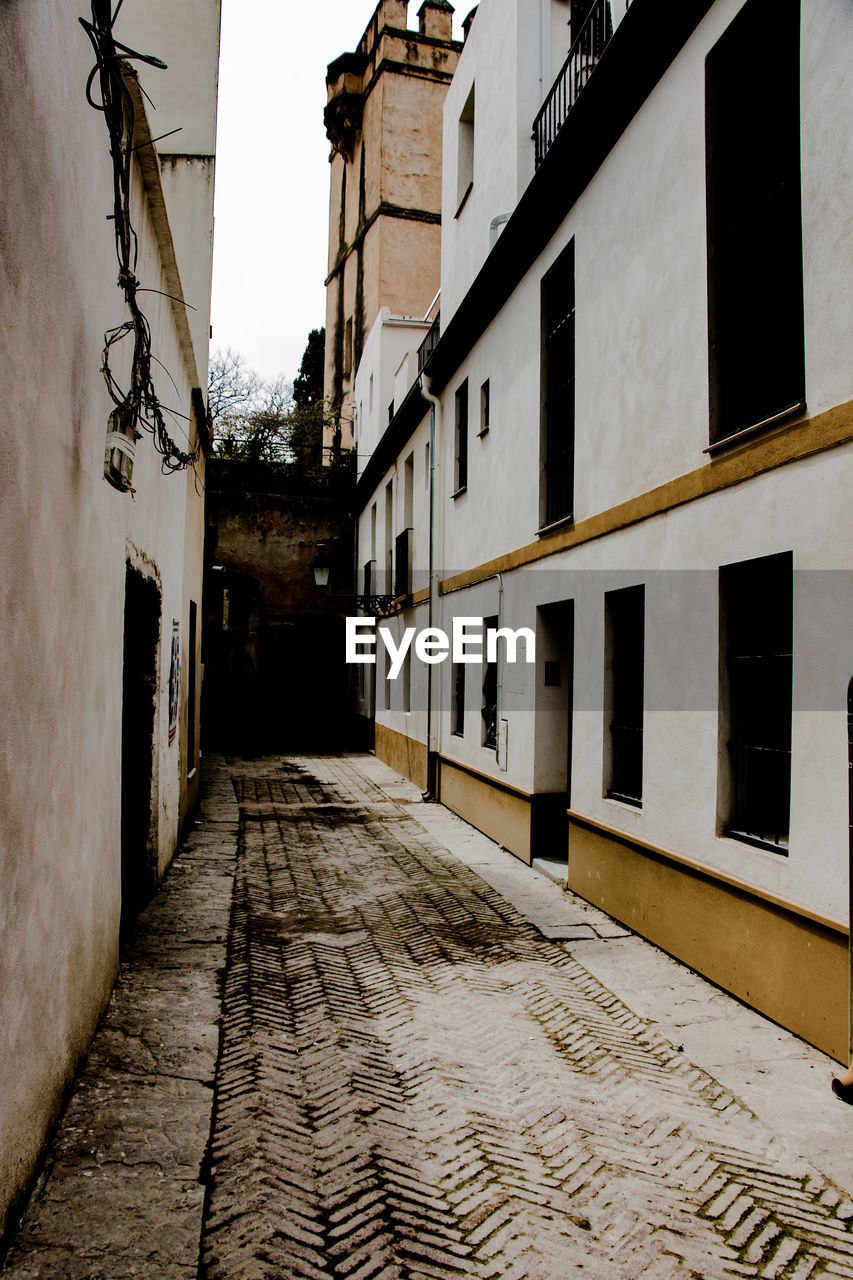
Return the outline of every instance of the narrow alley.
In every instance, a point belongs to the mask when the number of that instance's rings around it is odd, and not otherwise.
[[[124,953],[119,982],[8,1258],[3,1280],[288,1280],[292,1277],[375,1277],[662,1278],[853,1276],[853,1157],[841,1127],[851,1119],[829,1093],[830,1060],[750,1011],[516,860],[368,755],[207,761],[200,818]]]

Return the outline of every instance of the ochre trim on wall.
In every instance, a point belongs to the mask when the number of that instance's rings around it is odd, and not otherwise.
[[[848,401],[812,418],[786,425],[770,435],[749,441],[693,471],[566,528],[559,528],[529,544],[443,580],[440,585],[441,595],[471,585],[499,573],[526,566],[557,553],[589,542],[667,512],[695,500],[734,486],[780,467],[850,442],[853,438],[853,401]]]
[[[441,755],[440,762],[463,772],[483,783],[530,803],[531,793],[493,776],[485,773],[467,764],[455,759]]]
[[[529,865],[531,860],[530,833],[530,795],[480,773],[463,764],[440,756],[439,799],[444,805]]]
[[[665,850],[577,812],[568,808],[567,813],[571,823],[616,840],[642,853],[664,861],[732,888],[791,914],[804,918],[844,937],[849,938],[849,927],[843,922],[821,914],[760,889],[739,878],[680,854]]]
[[[753,1007],[837,1059],[846,1063],[848,1043],[848,944],[843,930],[833,923],[830,927],[770,899],[697,867],[570,816],[569,823],[568,888]]]
[[[424,791],[427,786],[427,766],[428,752],[426,744],[402,734],[376,721],[375,730],[374,749],[376,756],[390,767],[419,786]]]

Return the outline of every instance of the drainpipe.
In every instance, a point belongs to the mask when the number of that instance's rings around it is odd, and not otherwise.
[[[551,0],[540,0],[540,74],[539,78],[540,90],[539,100],[542,104],[551,86]]]
[[[510,220],[511,212],[496,215],[491,220],[489,226],[489,249],[491,250],[497,241],[501,228]]]
[[[441,500],[441,471],[440,452],[443,439],[442,401],[431,393],[431,377],[422,372],[418,381],[422,396],[431,405],[430,422],[429,528],[429,586],[428,627],[436,626],[439,615],[439,584],[441,573],[441,556],[443,545],[443,504]],[[436,800],[438,796],[439,702],[440,682],[433,688],[433,664],[427,664],[427,710],[428,756],[427,786],[423,799]]]

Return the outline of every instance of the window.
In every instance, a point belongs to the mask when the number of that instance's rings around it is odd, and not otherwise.
[[[605,714],[609,732],[606,765],[606,795],[639,806],[642,800],[643,756],[644,662],[644,587],[641,585],[607,593],[605,599],[606,668],[605,673]]]
[[[345,322],[343,359],[343,373],[345,377],[349,377],[352,372],[353,346],[353,321],[351,317]]]
[[[467,484],[468,462],[468,383],[466,379],[456,391],[455,400],[455,490],[459,491],[465,488]]]
[[[793,579],[790,552],[723,567],[720,571],[721,684],[720,711],[721,739],[726,749],[720,795],[724,833],[743,840],[776,849],[787,844],[789,828],[792,701]]]
[[[498,685],[498,666],[497,661],[490,662],[484,655],[483,671],[481,717],[482,721],[482,747],[497,751]],[[498,629],[499,621],[497,615],[484,619],[484,634]]]
[[[574,466],[575,368],[575,316],[574,243],[572,241],[543,280],[541,291],[542,359],[541,373],[542,395],[542,502],[540,518],[544,527],[572,515],[573,507]]]
[[[379,698],[381,709],[390,710],[390,702],[391,682],[389,678],[390,660],[387,649],[383,646],[378,646],[382,651],[377,656],[377,667],[380,685]]]
[[[474,166],[475,91],[473,84],[459,118],[457,168],[457,216],[458,216],[473,185]]]
[[[411,700],[412,678],[411,647],[407,651],[403,662],[402,673],[402,709],[404,713],[411,713]]]
[[[490,380],[487,379],[480,387],[480,427],[479,434],[481,437],[488,432],[490,424]]]
[[[803,277],[800,181],[799,0],[749,0],[706,59],[706,148],[709,338],[710,436],[712,444],[747,428],[804,408],[805,388],[803,318]]]
[[[386,483],[385,492],[385,573],[384,583],[381,589],[384,594],[393,594],[393,574],[394,552],[393,527],[393,480]]]
[[[598,59],[612,34],[612,19],[610,3],[606,0],[571,0],[570,39],[573,45],[576,40],[581,40],[580,52],[587,59]]]
[[[451,732],[457,736],[464,737],[465,682],[465,665],[461,663],[452,665],[451,712]]]
[[[414,523],[414,453],[412,450],[404,461],[404,523],[407,528],[413,527]]]

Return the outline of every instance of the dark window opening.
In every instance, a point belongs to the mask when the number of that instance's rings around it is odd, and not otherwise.
[[[545,526],[572,515],[573,510],[575,410],[575,310],[574,245],[572,241],[542,282],[542,406],[543,506],[540,519]]]
[[[793,583],[791,552],[723,567],[720,571],[722,676],[721,705],[721,728],[728,755],[728,779],[723,794],[725,834],[778,849],[787,845],[789,831],[792,705]]]
[[[465,684],[465,664],[459,663],[453,665],[453,678],[451,711],[452,733],[457,736],[464,736]]]
[[[804,408],[805,390],[801,202],[800,187],[799,0],[749,0],[706,59],[706,144],[710,409],[710,436],[712,444],[747,428]]]
[[[482,723],[482,747],[497,750],[498,686],[498,661],[491,662],[486,659],[483,666],[482,697],[481,711]],[[484,634],[497,629],[500,623],[497,615],[484,619]]]
[[[197,602],[190,600],[189,607],[188,651],[187,733],[187,762],[186,766],[188,775],[192,775],[197,765],[197,611]]]
[[[480,394],[480,429],[479,434],[482,436],[488,432],[490,425],[490,380],[488,379],[481,385]]]
[[[571,0],[570,37],[572,45],[578,40],[580,52],[589,57],[599,58],[612,34],[612,18],[609,0]]]
[[[457,165],[457,217],[473,185],[475,141],[475,90],[473,84],[459,118]]]
[[[608,796],[636,805],[642,802],[643,758],[644,665],[644,587],[642,585],[608,593],[605,598],[608,669],[606,687],[610,740],[610,760]]]
[[[468,474],[468,383],[466,379],[456,391],[455,400],[455,487],[457,491],[466,487]]]

